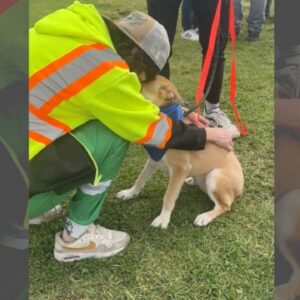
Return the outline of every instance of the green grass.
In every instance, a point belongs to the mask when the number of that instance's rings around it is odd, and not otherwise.
[[[177,202],[169,227],[166,231],[154,229],[149,226],[152,220],[159,214],[168,179],[167,174],[159,173],[152,178],[138,199],[126,202],[119,202],[114,196],[117,191],[131,186],[144,164],[146,157],[142,148],[137,146],[131,147],[118,177],[111,189],[101,214],[99,222],[109,228],[125,230],[131,235],[131,241],[126,251],[122,254],[106,260],[92,260],[65,264],[56,262],[53,256],[54,235],[62,227],[64,216],[49,223],[30,229],[30,299],[37,299],[199,299],[263,299],[273,299],[273,46],[273,25],[270,21],[266,26],[258,43],[248,44],[245,40],[247,30],[245,25],[236,47],[237,69],[237,104],[242,117],[248,124],[249,134],[235,142],[235,150],[243,165],[245,176],[245,191],[235,204],[231,212],[218,219],[206,228],[195,228],[192,223],[196,215],[212,207],[210,200],[196,188],[184,187]],[[199,44],[181,40],[178,34],[174,46],[174,53],[171,61],[172,79],[184,97],[193,99],[200,69],[200,49]],[[117,17],[134,9],[145,10],[145,0],[96,0],[91,1],[107,15]],[[72,2],[64,0],[39,1],[31,0],[30,16],[31,24],[48,13]],[[229,71],[227,66],[222,99],[222,106],[232,118],[228,95],[228,77]]]

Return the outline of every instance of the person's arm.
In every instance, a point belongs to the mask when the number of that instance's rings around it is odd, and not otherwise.
[[[134,73],[124,73],[124,75],[114,82],[99,94],[96,98],[86,100],[83,107],[91,114],[114,132],[123,138],[134,143],[154,146],[160,148],[169,148],[189,150],[199,150],[204,149],[207,137],[207,129],[185,124],[179,121],[174,121],[165,115],[159,112],[159,108],[143,97],[140,93],[140,85]],[[213,141],[216,139],[216,135],[210,132],[208,140]]]

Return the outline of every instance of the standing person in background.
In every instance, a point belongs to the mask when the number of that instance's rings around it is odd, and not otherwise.
[[[248,27],[248,34],[247,38],[248,42],[254,42],[258,40],[264,24],[265,20],[265,15],[267,0],[250,0],[250,9],[249,14],[247,19]],[[241,30],[242,25],[243,13],[243,0],[234,0],[235,14],[235,27],[236,35],[238,36]]]
[[[222,4],[220,30],[220,47],[214,54],[217,59],[217,64],[210,91],[205,102],[204,116],[207,118],[211,127],[218,127],[226,129],[231,133],[232,137],[237,137],[239,134],[236,126],[232,124],[230,120],[220,107],[220,98],[223,81],[225,58],[224,52],[228,39],[228,32],[229,0],[222,0]],[[147,0],[148,12],[149,14],[166,28],[171,46],[172,47],[175,35],[179,7],[182,0],[166,0],[162,1],[158,0]],[[215,13],[217,4],[217,0],[205,0],[201,1],[197,0],[192,0],[192,4],[199,31],[200,39],[200,44],[202,48],[203,60],[207,52],[211,26]],[[169,61],[160,73],[160,74],[168,78],[170,77]],[[211,74],[210,73],[208,80],[209,83]]]
[[[172,55],[172,47],[174,40],[176,32],[178,18],[179,8],[182,0],[147,0],[148,14],[164,26],[167,32],[171,48],[171,50],[168,61],[160,72],[160,76],[161,75],[169,79],[170,77],[170,71],[169,60]]]
[[[193,11],[192,6],[192,1],[190,0],[183,0],[182,3],[182,9],[181,7],[182,13],[182,27],[183,31],[181,34],[181,38],[193,41],[197,41],[199,40],[198,27]]]
[[[220,107],[220,99],[223,82],[225,59],[225,49],[228,41],[229,21],[229,0],[222,0],[221,7],[221,11],[218,40],[219,47],[216,47],[214,54],[213,61],[216,61],[216,68],[214,73],[210,90],[205,101],[204,117],[207,118],[211,127],[220,127],[229,130],[232,136],[235,137],[239,136],[236,126],[232,124],[230,120]],[[193,8],[199,30],[200,44],[202,48],[203,62],[207,52],[209,43],[211,26],[215,15],[218,0],[204,0],[200,1],[196,0],[192,0]],[[212,71],[210,71],[207,82],[209,82],[212,75]]]

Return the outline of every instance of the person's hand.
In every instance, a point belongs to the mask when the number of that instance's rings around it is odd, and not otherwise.
[[[206,128],[206,139],[208,142],[212,142],[221,147],[229,151],[232,151],[233,149],[233,142],[232,137],[229,131],[225,129],[221,128]]]
[[[208,120],[199,114],[195,112],[192,112],[186,116],[186,120],[185,122],[187,123],[196,125],[198,127],[208,127]]]

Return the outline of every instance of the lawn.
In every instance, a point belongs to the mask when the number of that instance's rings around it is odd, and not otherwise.
[[[153,177],[137,199],[122,203],[114,197],[117,191],[130,187],[143,167],[146,157],[143,148],[135,145],[131,146],[118,177],[112,186],[99,220],[102,225],[112,229],[126,230],[131,235],[131,241],[125,252],[115,257],[104,260],[91,260],[72,263],[58,263],[53,256],[54,234],[61,229],[67,210],[57,219],[37,227],[30,227],[30,299],[113,299],[199,299],[249,299],[258,300],[273,299],[273,135],[273,24],[270,20],[265,27],[260,41],[250,44],[245,40],[247,29],[245,23],[236,47],[237,69],[237,104],[241,115],[248,125],[249,134],[235,142],[235,150],[242,163],[245,175],[245,192],[234,205],[232,211],[204,228],[197,228],[192,224],[196,215],[211,208],[212,204],[208,197],[194,187],[184,187],[178,200],[168,229],[163,231],[149,227],[153,219],[159,214],[168,179],[166,174],[158,173]],[[200,69],[200,48],[198,43],[180,39],[181,29],[179,25],[177,35],[174,45],[171,63],[172,73],[172,80],[185,98],[193,99]],[[89,2],[93,3],[104,13],[115,18],[135,9],[146,11],[145,0],[94,0]],[[70,0],[50,0],[46,1],[30,0],[30,24],[56,9],[71,4]],[[228,78],[229,70],[227,65],[222,100],[222,107],[232,118],[232,112],[228,95]],[[245,3],[245,15],[247,16],[249,2]]]

